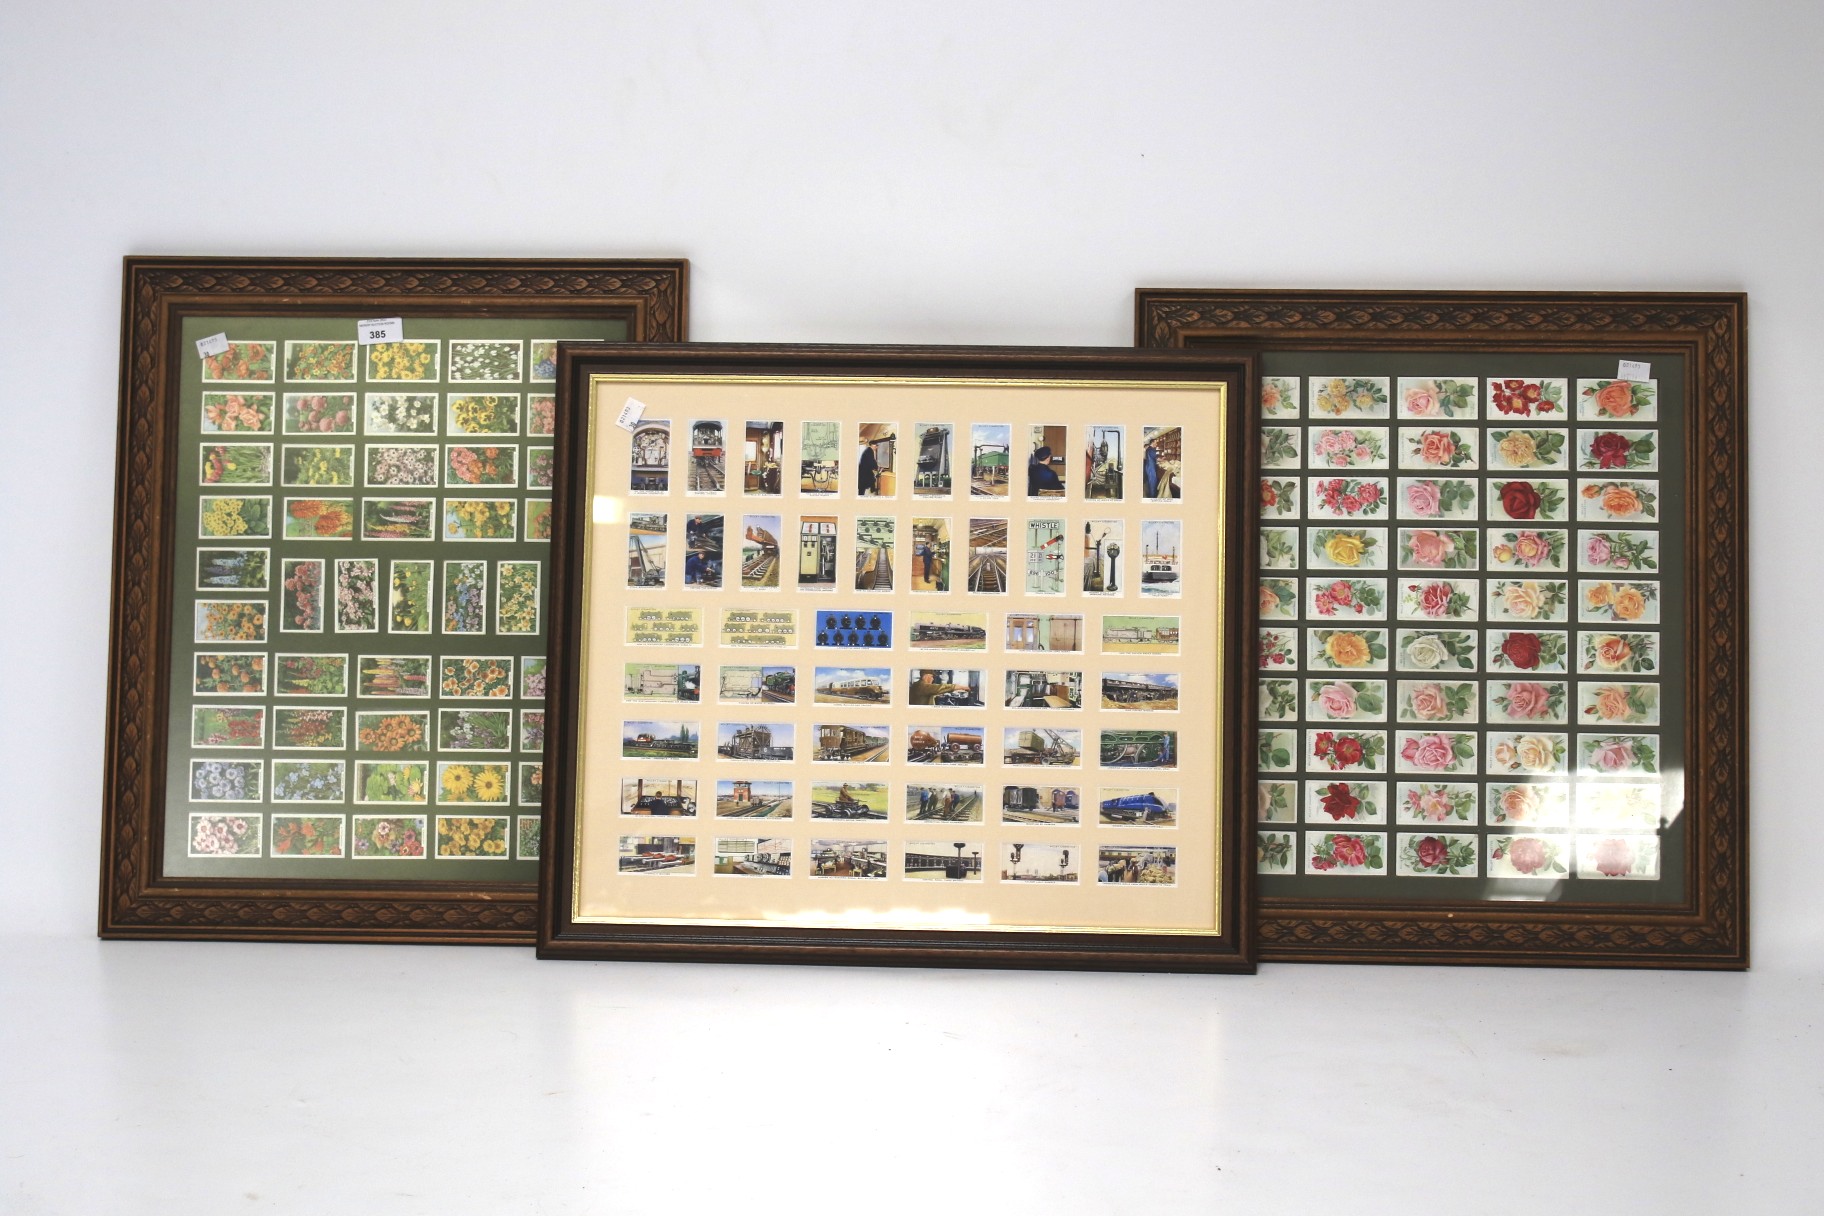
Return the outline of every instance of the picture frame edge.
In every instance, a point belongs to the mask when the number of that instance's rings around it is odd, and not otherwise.
[[[387,884],[251,880],[171,880],[160,876],[165,807],[158,787],[170,734],[160,699],[170,667],[169,626],[173,576],[171,504],[179,477],[174,402],[182,318],[202,311],[343,312],[430,301],[445,315],[623,315],[635,337],[687,338],[688,259],[299,257],[127,254],[122,257],[122,319],[109,602],[109,641],[97,934],[102,939],[417,941],[451,944],[532,944],[536,884],[419,882]],[[543,298],[524,282],[528,268],[542,276],[569,274],[563,308],[519,306]],[[384,291],[354,292],[334,272],[361,275]],[[456,274],[473,294],[453,298],[445,289]],[[492,300],[512,301],[515,307],[493,310]]]
[[[1723,742],[1722,800],[1707,804],[1715,870],[1701,876],[1696,848],[1686,856],[1692,884],[1686,906],[1629,917],[1630,905],[1533,905],[1528,916],[1499,915],[1498,906],[1454,904],[1347,908],[1345,901],[1305,901],[1259,896],[1260,961],[1365,962],[1539,966],[1653,967],[1737,971],[1749,967],[1748,643],[1747,293],[1743,291],[1456,291],[1345,289],[1141,288],[1135,292],[1135,344],[1149,348],[1232,347],[1260,352],[1276,345],[1385,346],[1388,338],[1433,337],[1449,317],[1505,305],[1504,311],[1460,335],[1483,343],[1527,333],[1555,335],[1565,342],[1607,349],[1632,337],[1689,347],[1689,435],[1706,426],[1718,438],[1688,488],[1692,546],[1691,577],[1731,619],[1722,667],[1730,684],[1715,715],[1692,696],[1691,739],[1706,722]],[[1608,325],[1563,333],[1539,323],[1545,313],[1603,321],[1622,311],[1659,316],[1661,326],[1639,330]],[[1718,666],[1707,631],[1692,630],[1689,686],[1712,676]],[[1698,503],[1724,501],[1733,515],[1706,533],[1698,525]],[[1275,323],[1316,311],[1319,323],[1308,329]],[[1389,310],[1371,325],[1345,323],[1378,305]],[[1692,747],[1693,766],[1715,764],[1716,754]],[[1508,940],[1495,942],[1486,924],[1508,924]],[[1577,928],[1579,941],[1557,945],[1567,926]],[[1682,308],[1683,324],[1663,325]],[[1726,549],[1720,563],[1702,559]],[[1648,948],[1629,948],[1636,935]]]
[[[558,382],[560,419],[553,498],[572,506],[557,513],[553,553],[563,553],[551,589],[551,681],[548,703],[561,718],[547,733],[544,847],[540,863],[539,958],[887,965],[1140,971],[1253,972],[1257,966],[1252,867],[1243,855],[1249,839],[1244,811],[1245,738],[1251,739],[1253,722],[1242,718],[1242,733],[1230,732],[1232,752],[1224,780],[1233,787],[1223,801],[1224,827],[1233,865],[1225,872],[1224,903],[1234,929],[1235,947],[1212,957],[1156,951],[1094,951],[1101,963],[1080,963],[1066,950],[1023,950],[993,943],[956,952],[855,946],[847,956],[828,946],[738,945],[746,931],[708,929],[703,944],[680,945],[675,937],[609,943],[579,927],[571,912],[574,853],[560,810],[574,801],[575,771],[568,758],[576,751],[576,665],[570,656],[579,647],[580,580],[583,537],[577,510],[587,463],[586,427],[590,367],[599,358],[656,370],[683,360],[719,360],[729,372],[779,369],[784,361],[813,357],[846,368],[875,367],[937,377],[964,364],[989,359],[1048,362],[1060,371],[1119,362],[1133,347],[1024,347],[867,344],[712,343],[680,347],[673,344],[567,344],[560,348]],[[1228,557],[1245,572],[1251,562],[1256,504],[1246,473],[1235,476],[1228,489],[1240,508]],[[1228,420],[1246,462],[1251,462],[1253,423],[1250,410],[1233,409]],[[1243,646],[1254,625],[1254,605],[1245,601],[1230,614],[1231,647]],[[1238,671],[1227,692],[1245,711],[1253,696],[1241,649],[1230,649]],[[1243,398],[1252,390],[1256,358],[1235,359]],[[1172,361],[1143,360],[1131,364],[1167,379]],[[848,934],[848,930],[814,929],[811,934]]]

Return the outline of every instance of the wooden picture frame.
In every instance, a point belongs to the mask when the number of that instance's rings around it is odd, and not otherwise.
[[[543,718],[523,711],[524,683],[486,708],[431,697],[433,666],[494,649],[505,664],[538,650],[543,505],[529,495],[548,474],[557,341],[683,339],[687,314],[685,261],[144,257],[124,259],[122,353],[99,933],[104,937],[530,944],[533,938],[536,766],[520,752]],[[494,806],[442,808],[432,783],[454,767]],[[356,322],[400,317],[404,341],[365,346]],[[504,745],[472,767],[442,755],[442,743]],[[486,534],[493,546],[441,543]]]
[[[1259,885],[1260,957],[1285,961],[1414,962],[1731,969],[1748,965],[1746,299],[1738,293],[1610,293],[1206,290],[1140,289],[1136,297],[1136,342],[1143,347],[1231,351],[1260,357],[1263,424],[1263,466],[1263,526],[1261,646],[1262,694],[1258,764],[1258,845]],[[1334,839],[1383,837],[1380,875],[1355,856],[1339,857]],[[1391,559],[1359,581],[1343,575],[1377,540]],[[1332,766],[1372,763],[1379,738],[1385,767],[1358,784]],[[1361,691],[1375,712],[1340,754]],[[1340,659],[1379,667],[1357,682],[1335,675]],[[1368,608],[1356,585],[1384,598],[1365,623],[1348,615]],[[1462,679],[1435,674],[1461,650]]]
[[[1249,359],[1176,352],[879,346],[565,346],[562,352],[552,679],[540,957],[1208,971],[1250,970],[1249,875],[1238,859],[1240,735],[1249,682],[1234,664],[1252,618],[1218,591],[1250,561],[1248,412],[1231,408],[1250,388]]]

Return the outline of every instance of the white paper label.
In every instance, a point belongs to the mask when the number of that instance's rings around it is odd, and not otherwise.
[[[616,421],[617,425],[626,430],[632,431],[641,418],[646,407],[643,403],[633,398],[629,397],[619,411]]]
[[[1643,382],[1651,379],[1651,368],[1649,363],[1623,360],[1619,362],[1617,378],[1621,380]]]
[[[402,318],[394,317],[362,320],[358,321],[357,341],[359,345],[383,344],[404,341]]]
[[[196,340],[196,348],[200,357],[207,358],[226,353],[229,348],[229,341],[225,333],[218,333],[213,335]]]

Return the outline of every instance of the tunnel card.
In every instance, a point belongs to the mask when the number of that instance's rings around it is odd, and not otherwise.
[[[687,472],[686,490],[688,495],[722,495],[726,488],[726,458],[725,447],[726,423],[720,420],[697,420],[690,423],[690,438],[691,448]]]
[[[533,776],[551,817],[539,844],[548,898],[541,948],[552,956],[1211,971],[1248,969],[1251,944],[1242,794],[1255,712],[1242,701],[1255,632],[1255,599],[1231,593],[1250,566],[1260,501],[1251,473],[1258,431],[1240,403],[1251,373],[1247,359],[1090,351],[797,347],[653,347],[625,357],[608,347],[567,349],[549,481],[558,520],[550,558],[536,568],[557,637],[539,731],[547,756]],[[476,707],[464,729],[508,748],[512,720]],[[251,559],[221,559],[224,600]],[[494,582],[509,579],[511,563],[479,563]]]
[[[968,571],[969,590],[976,593],[1003,594],[1008,590],[1007,569],[1008,535],[1008,520],[973,518],[969,520],[969,548]]]

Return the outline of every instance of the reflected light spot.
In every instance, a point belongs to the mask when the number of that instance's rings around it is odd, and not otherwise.
[[[1485,885],[1484,898],[1492,901],[1551,902],[1558,899],[1565,884],[1564,880],[1560,879],[1545,882],[1529,879],[1491,879]]]
[[[959,908],[939,909],[895,908],[887,909],[852,908],[844,910],[809,910],[769,915],[768,921],[817,927],[847,926],[856,927],[956,927],[991,924],[993,920],[987,913]]]

